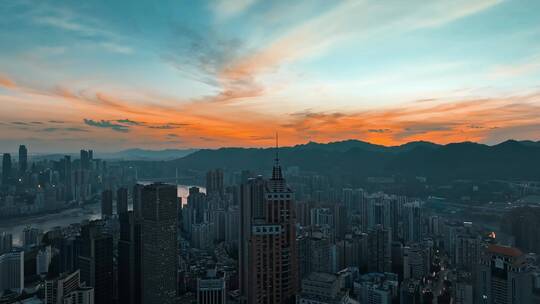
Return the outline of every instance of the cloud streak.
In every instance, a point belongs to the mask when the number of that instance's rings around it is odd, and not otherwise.
[[[44,132],[50,133],[57,132],[90,132],[86,129],[75,127],[68,127],[64,128],[54,127],[49,127],[41,130],[39,131]]]
[[[257,2],[257,0],[214,0],[210,7],[216,16],[221,20],[233,17],[245,11]]]
[[[187,147],[250,146],[265,146],[273,144],[272,135],[277,129],[284,144],[297,144],[311,140],[323,142],[345,139],[359,139],[383,145],[392,145],[421,140],[443,143],[463,141],[477,141],[489,143],[504,136],[521,139],[519,130],[528,130],[525,134],[534,137],[533,126],[540,124],[540,92],[526,95],[511,95],[504,97],[466,98],[427,98],[420,102],[414,100],[405,104],[386,108],[357,111],[321,111],[307,110],[282,114],[267,113],[249,110],[245,107],[219,103],[202,105],[198,102],[184,103],[175,108],[150,106],[139,102],[130,102],[107,93],[108,100],[123,100],[121,105],[117,102],[102,102],[93,98],[81,98],[81,96],[95,96],[89,91],[75,94],[70,90],[36,93],[36,90],[18,87],[26,102],[47,98],[57,101],[59,96],[68,105],[77,107],[77,116],[95,112],[94,118],[81,117],[82,124],[95,128],[87,130],[88,138],[108,137],[111,141],[117,133],[127,143],[145,141],[154,145],[173,145],[172,141],[160,143],[159,138],[174,138],[172,134],[181,137],[182,141],[175,143]],[[14,121],[9,124],[19,127],[19,132],[32,132],[36,126],[30,122],[38,120],[51,122],[50,130],[43,131],[52,135],[62,130],[63,121],[56,120],[56,116],[39,117],[35,120]],[[102,134],[97,129],[114,131]],[[0,95],[0,103],[5,98]],[[153,98],[157,104],[163,103]]]
[[[129,127],[125,125],[123,125],[109,121],[105,120],[95,121],[97,120],[88,119],[84,119],[84,123],[89,126],[100,128],[110,129],[117,132],[125,133],[129,132]]]
[[[251,79],[256,75],[264,72],[275,71],[282,63],[315,55],[335,47],[347,38],[354,39],[364,39],[389,32],[405,32],[422,28],[438,26],[481,11],[499,3],[499,0],[477,0],[469,1],[460,0],[455,1],[423,3],[418,10],[418,5],[414,5],[410,2],[391,1],[382,6],[365,1],[343,1],[332,9],[316,17],[299,24],[280,36],[265,47],[232,63],[222,71],[222,75],[225,79],[234,80],[242,80]]]
[[[524,96],[513,96],[505,98],[473,99],[454,101],[437,101],[438,104],[421,105],[417,103],[385,110],[350,113],[294,113],[290,115],[292,121],[281,126],[293,133],[307,135],[307,139],[313,140],[326,141],[330,138],[339,139],[355,138],[386,145],[400,144],[411,141],[423,140],[444,143],[464,141],[489,141],[496,130],[512,130],[540,124],[540,93]],[[520,133],[516,133],[508,132],[509,138],[518,138]]]
[[[0,74],[0,88],[2,87],[8,89],[13,89],[17,87],[16,82],[4,75]]]

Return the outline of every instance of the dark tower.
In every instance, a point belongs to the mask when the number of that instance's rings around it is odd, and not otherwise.
[[[94,296],[96,304],[106,304],[113,303],[113,239],[112,235],[104,232],[99,222],[92,222],[82,227],[80,240],[81,244],[79,259],[79,264],[81,272],[81,281],[85,281],[87,286],[94,287]]]
[[[178,209],[177,189],[175,185],[164,184],[160,183],[155,183],[143,187],[141,192],[142,210],[142,297],[142,303],[146,304],[150,303],[163,304],[175,303],[177,282],[177,219]]]
[[[142,290],[141,279],[141,268],[142,264],[141,257],[142,242],[141,227],[141,219],[136,217],[133,211],[119,213],[120,235],[118,242],[118,296],[120,304],[137,304],[141,303],[141,296]]]
[[[250,280],[250,273],[249,269],[250,263],[250,250],[251,230],[254,218],[263,218],[264,199],[266,181],[260,176],[253,178],[249,178],[240,185],[240,213],[239,258],[240,282],[240,289],[242,297],[247,302]]]
[[[113,192],[110,190],[105,190],[102,192],[101,205],[101,212],[102,218],[111,217],[113,208],[112,209],[113,196]]]
[[[65,186],[66,195],[65,196],[66,201],[71,201],[73,197],[72,181],[73,179],[72,172],[72,168],[71,157],[67,155],[64,157],[63,164],[63,174]]]
[[[3,155],[2,168],[2,184],[5,185],[9,184],[12,174],[12,168],[11,155],[8,153],[4,153]]]
[[[206,177],[206,193],[208,197],[215,196],[219,197],[223,197],[224,195],[223,174],[223,170],[221,169],[214,169],[216,170],[211,170],[207,172]]]
[[[20,145],[19,150],[19,174],[22,176],[28,169],[28,153],[27,149],[25,145]]]
[[[89,152],[85,150],[80,150],[80,163],[81,169],[86,170],[88,170],[90,166],[90,159]]]
[[[117,214],[120,215],[128,212],[128,189],[124,187],[122,187],[117,190],[117,204],[116,206],[117,210]]]

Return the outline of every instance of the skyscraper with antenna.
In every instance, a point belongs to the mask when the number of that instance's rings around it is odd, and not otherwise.
[[[249,282],[248,303],[272,304],[293,303],[298,289],[298,272],[295,221],[294,193],[287,185],[282,173],[279,157],[279,147],[278,136],[276,132],[276,155],[271,177],[266,184],[263,202],[262,214],[252,219],[251,232],[249,243]]]

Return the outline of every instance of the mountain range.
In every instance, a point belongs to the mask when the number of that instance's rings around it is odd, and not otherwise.
[[[442,145],[426,142],[412,142],[398,146],[387,147],[356,140],[348,140],[328,143],[309,142],[305,144],[281,148],[277,151],[283,167],[297,166],[302,170],[334,176],[357,179],[372,176],[422,176],[433,180],[466,179],[515,179],[536,180],[540,179],[540,142],[509,140],[493,146],[477,143],[465,142]],[[214,168],[221,168],[233,170],[251,169],[257,171],[267,171],[272,166],[276,152],[276,148],[222,148],[214,150],[202,149],[178,159],[166,162],[168,166],[189,170],[205,171]]]

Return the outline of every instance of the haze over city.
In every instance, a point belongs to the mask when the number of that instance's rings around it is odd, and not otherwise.
[[[0,46],[0,147],[14,152],[21,138],[37,152],[77,151],[80,146],[91,146],[104,152],[132,148],[197,148],[231,146],[272,147],[274,132],[279,131],[282,145],[357,139],[377,144],[394,145],[420,140],[444,143],[467,141],[495,144],[508,139],[539,139],[540,21],[537,15],[540,5],[537,1],[462,0],[454,1],[390,1],[383,4],[376,1],[268,1],[249,0],[219,1],[144,1],[130,2],[90,1],[3,1],[1,8]]]

